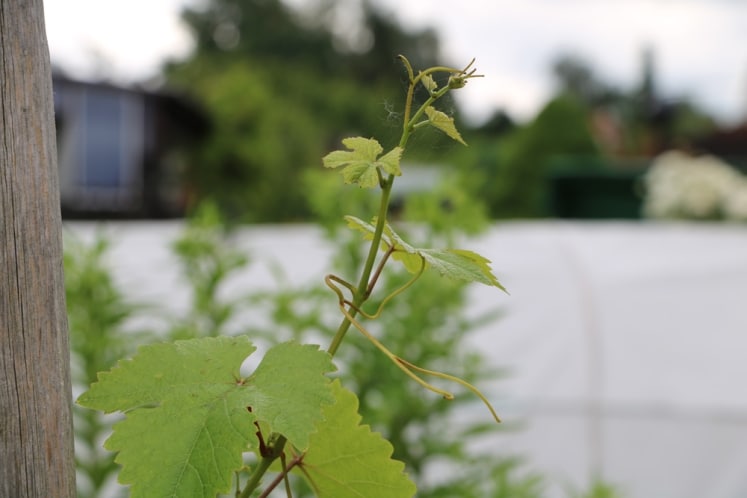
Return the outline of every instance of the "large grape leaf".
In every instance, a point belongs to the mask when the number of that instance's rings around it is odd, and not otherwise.
[[[174,399],[166,400],[156,409],[137,409],[129,413],[124,420],[114,425],[114,432],[105,443],[105,449],[120,452],[114,460],[122,466],[118,479],[119,483],[131,485],[130,498],[146,498],[154,496],[188,498],[214,498],[217,493],[229,492],[233,473],[243,465],[242,453],[252,445],[254,429],[254,416],[247,412],[245,399],[238,390],[228,393],[199,396],[194,398],[203,400],[203,404],[184,406]]]
[[[492,272],[489,260],[478,254],[471,251],[458,249],[431,249],[415,248],[403,240],[387,223],[384,229],[381,250],[387,250],[392,246],[395,251],[392,256],[396,260],[401,261],[409,272],[416,273],[420,270],[424,260],[427,267],[433,268],[441,274],[449,278],[471,282],[477,282],[487,285],[497,287],[505,292],[507,291]],[[375,226],[352,216],[345,216],[350,227],[364,233],[367,239],[371,239],[375,231]]]
[[[289,343],[278,345],[267,353],[253,375],[244,379],[239,376],[240,365],[255,349],[246,337],[217,337],[142,346],[133,359],[120,361],[111,371],[100,374],[97,382],[77,400],[79,404],[108,412],[123,411],[127,416],[114,426],[114,432],[104,445],[107,449],[120,452],[115,460],[123,466],[118,481],[132,485],[131,498],[142,498],[154,496],[207,498],[230,489],[232,473],[243,465],[242,454],[256,444],[254,421],[266,423],[275,431],[282,433],[294,445],[301,448],[308,443],[308,437],[322,416],[322,406],[334,400],[326,373],[334,369],[329,355],[316,347]],[[293,420],[278,415],[278,411],[290,411]]]
[[[404,464],[391,458],[393,446],[379,434],[372,432],[368,425],[360,425],[361,418],[358,412],[358,398],[348,389],[344,389],[336,379],[331,385],[337,402],[324,408],[324,421],[318,424],[318,430],[311,435],[309,448],[300,465],[301,469],[293,470],[307,477],[317,496],[324,498],[411,498],[416,493],[416,487],[404,472]]]
[[[401,175],[400,160],[403,151],[401,147],[396,147],[384,155],[378,156],[384,151],[377,140],[358,137],[351,137],[343,140],[343,144],[350,150],[346,151],[338,150],[327,154],[323,159],[323,165],[328,168],[342,168],[341,172],[345,182],[357,184],[361,187],[370,188],[379,185],[379,179],[378,168],[388,174],[397,176]]]

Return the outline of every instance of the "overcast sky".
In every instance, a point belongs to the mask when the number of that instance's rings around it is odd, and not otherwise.
[[[438,30],[446,63],[460,66],[476,56],[478,68],[487,77],[472,81],[458,96],[472,120],[479,120],[501,107],[520,120],[530,118],[553,92],[550,65],[561,54],[575,54],[588,62],[602,80],[628,89],[640,80],[641,52],[648,46],[654,51],[657,85],[666,98],[690,98],[728,124],[747,119],[747,0],[523,0],[375,0],[394,12],[405,27],[420,28],[431,26]],[[200,0],[129,0],[125,3],[108,0],[45,0],[48,37],[53,62],[74,76],[85,78],[104,75],[116,81],[133,82],[155,75],[163,58],[185,56],[191,48],[190,40],[177,15],[183,4]],[[308,0],[286,0],[296,5]]]

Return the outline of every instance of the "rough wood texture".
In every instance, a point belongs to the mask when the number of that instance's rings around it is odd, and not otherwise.
[[[62,249],[51,73],[44,23],[42,0],[0,0],[0,498],[74,498],[75,491],[68,338],[62,266]]]

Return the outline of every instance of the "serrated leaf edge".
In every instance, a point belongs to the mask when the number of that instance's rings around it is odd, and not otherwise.
[[[416,248],[406,242],[386,222],[382,238],[382,245],[381,250],[387,250],[394,247],[393,258],[402,262],[410,273],[418,272],[421,264],[415,265],[409,264],[398,252],[410,255],[417,255],[424,259],[428,267],[436,269],[441,275],[469,282],[475,282],[495,287],[507,293],[506,288],[500,283],[490,267],[490,260],[470,250],[458,249],[430,249]],[[438,258],[438,253],[449,253],[461,259],[470,268],[461,268],[467,273],[476,272],[478,276],[470,278],[463,276],[456,276],[442,270],[443,265],[453,265],[451,261]],[[363,232],[366,239],[370,240],[375,232],[375,226],[348,214],[345,219],[350,228]],[[372,222],[376,223],[375,217]]]
[[[431,106],[428,106],[425,110],[427,116],[430,124],[441,131],[454,140],[466,146],[466,143],[457,129],[453,118],[438,110]]]

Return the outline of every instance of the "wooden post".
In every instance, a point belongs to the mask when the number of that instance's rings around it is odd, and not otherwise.
[[[42,0],[0,0],[0,498],[73,498],[75,494],[69,351],[62,265],[62,244],[51,71],[46,38]]]

